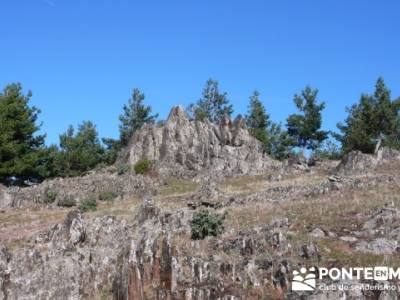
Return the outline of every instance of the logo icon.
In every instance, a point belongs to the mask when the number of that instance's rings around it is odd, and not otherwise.
[[[312,267],[307,270],[306,268],[302,267],[299,272],[298,270],[293,271],[292,288],[293,291],[314,291],[316,287],[316,278],[315,269],[316,268]]]

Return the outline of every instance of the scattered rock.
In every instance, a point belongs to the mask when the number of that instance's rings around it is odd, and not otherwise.
[[[393,207],[384,207],[375,214],[371,219],[364,223],[363,228],[365,230],[371,230],[376,229],[385,224],[392,223],[396,220],[398,220],[400,214],[398,209]]]
[[[201,186],[198,192],[197,192],[192,196],[187,204],[190,208],[195,209],[201,206],[205,207],[214,208],[220,208],[224,205],[224,201],[227,200],[224,194],[218,189],[217,185],[218,179],[212,176],[208,176],[201,182]],[[228,205],[230,201],[228,199]]]
[[[320,228],[316,228],[312,230],[309,234],[311,236],[317,238],[322,238],[326,236],[325,232],[321,229]]]
[[[101,198],[106,194],[116,198],[121,198],[136,195],[154,195],[156,184],[150,177],[128,173],[123,174],[111,173],[106,170],[101,171],[91,172],[85,176],[66,178],[58,178],[47,180],[40,184],[34,186],[21,188],[15,187],[7,190],[7,194],[3,194],[0,186],[0,206],[2,202],[5,206],[18,208],[39,205],[44,205],[52,207],[56,207],[58,203],[62,203],[71,198],[74,204],[78,204],[88,198],[93,196],[97,198]]]
[[[319,256],[319,251],[316,245],[312,244],[308,245],[302,245],[299,250],[299,256],[306,259],[309,259],[315,256]]]
[[[287,162],[288,166],[297,170],[301,170],[304,171],[309,169],[309,163],[307,159],[304,155],[303,153],[298,153],[300,154],[294,155],[287,160]]]
[[[361,252],[375,254],[379,255],[386,254],[392,254],[397,253],[399,249],[398,242],[398,241],[393,240],[389,240],[385,238],[378,238],[371,241],[360,241],[360,242],[356,244],[355,248],[356,250]]]
[[[350,236],[341,236],[339,239],[345,242],[347,242],[352,243],[357,241],[358,239],[356,237]]]
[[[343,178],[337,175],[332,175],[328,177],[328,180],[331,182],[339,182],[339,183],[343,182]]]

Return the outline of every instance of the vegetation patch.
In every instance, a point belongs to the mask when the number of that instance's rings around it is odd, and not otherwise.
[[[99,194],[99,200],[101,201],[105,201],[109,202],[114,200],[114,199],[118,197],[118,194],[112,191],[104,191]]]
[[[127,164],[120,164],[118,165],[117,166],[117,173],[118,175],[122,175],[130,172],[131,170],[131,166]]]
[[[76,205],[76,203],[75,199],[71,196],[65,196],[65,197],[59,200],[57,204],[58,206],[63,207],[72,207]]]
[[[43,203],[48,204],[53,203],[55,200],[57,196],[57,192],[53,190],[49,189],[45,192],[43,199]]]
[[[139,160],[134,166],[134,170],[136,174],[146,174],[150,171],[151,167],[151,161],[146,158]]]
[[[79,209],[81,212],[96,211],[97,207],[97,202],[95,197],[93,196],[91,196],[80,203]]]
[[[191,238],[196,240],[203,239],[208,236],[216,236],[223,233],[224,230],[223,223],[225,215],[221,215],[213,213],[211,213],[207,210],[202,210],[194,215],[191,224]]]

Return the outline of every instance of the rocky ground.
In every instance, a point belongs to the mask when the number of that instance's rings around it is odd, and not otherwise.
[[[20,189],[0,187],[0,299],[190,299],[194,300],[215,299],[399,299],[396,292],[365,291],[293,292],[291,286],[292,272],[302,267],[400,266],[400,164],[399,153],[383,149],[376,156],[352,153],[341,162],[331,161],[318,162],[310,167],[300,159],[280,164],[274,161],[268,169],[260,156],[256,156],[258,172],[244,172],[255,163],[251,158],[237,174],[224,175],[224,158],[218,161],[219,170],[207,169],[179,171],[179,177],[155,172],[143,176],[115,167],[97,171],[75,178],[49,180],[37,186]],[[191,229],[193,216],[204,209],[224,217],[222,234],[198,240],[193,239]],[[96,211],[81,212],[78,208],[89,197],[94,197],[98,202]],[[247,146],[233,151],[242,155]],[[228,164],[228,171],[233,171],[232,164]]]
[[[331,175],[337,161],[299,170],[294,165],[278,175],[274,172],[261,174],[219,178],[200,176],[192,179],[142,178],[155,189],[152,195],[138,194],[101,202],[95,212],[80,213],[75,207],[65,208],[41,203],[19,208],[3,208],[0,214],[1,229],[0,268],[0,299],[297,299],[302,296],[290,291],[291,271],[301,266],[376,266],[380,265],[399,266],[398,244],[400,240],[400,161],[380,164],[377,168],[358,175]],[[202,240],[192,240],[190,222],[194,213],[204,208],[225,215],[223,235]],[[397,299],[385,294],[346,294],[346,299]],[[340,291],[327,294],[315,294],[313,299],[344,299]],[[309,299],[311,295],[305,294],[303,299]]]

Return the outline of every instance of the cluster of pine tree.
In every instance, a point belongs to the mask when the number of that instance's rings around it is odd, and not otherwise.
[[[0,93],[0,182],[7,184],[23,184],[29,181],[38,181],[51,177],[59,176],[63,177],[79,175],[99,166],[113,164],[121,148],[127,145],[133,133],[147,123],[153,123],[159,118],[157,114],[153,115],[151,107],[144,104],[145,96],[140,90],[134,89],[131,97],[124,107],[120,118],[120,139],[104,138],[100,140],[96,127],[91,121],[85,121],[78,125],[76,131],[72,125],[59,138],[59,145],[45,146],[45,135],[39,134],[38,114],[40,110],[28,104],[32,95],[29,91],[25,96],[20,84],[9,84]],[[316,157],[338,159],[344,153],[354,150],[359,150],[366,153],[372,153],[378,140],[383,141],[384,145],[400,149],[400,98],[392,100],[390,91],[386,86],[383,79],[379,77],[373,95],[362,94],[359,102],[347,109],[348,115],[344,123],[338,123],[339,134],[321,130],[323,112],[326,103],[317,101],[318,91],[308,86],[299,94],[294,96],[294,101],[299,113],[288,116],[285,126],[271,121],[257,90],[250,96],[246,122],[250,133],[262,143],[265,152],[277,159],[287,159],[296,149],[312,151]],[[188,112],[195,120],[202,121],[206,119],[218,123],[225,115],[231,116],[234,107],[229,103],[227,92],[220,92],[218,82],[210,78],[206,83],[201,98],[194,104],[189,105]],[[341,148],[328,139],[330,134],[341,143]]]
[[[121,148],[127,144],[131,135],[146,122],[154,122],[158,115],[151,115],[151,108],[143,104],[144,96],[138,89],[134,89],[128,104],[123,107],[123,113],[120,117],[120,136],[118,140],[106,138],[100,140],[96,126],[90,121],[84,121],[75,128],[71,126],[59,136],[59,144],[46,147],[45,142],[45,136],[38,133],[41,126],[37,121],[40,110],[29,105],[29,101],[32,95],[30,91],[24,96],[21,84],[11,84],[6,86],[0,94],[0,183],[9,184],[23,184],[40,181],[46,178],[58,176],[62,177],[77,176],[97,167],[114,163]]]

